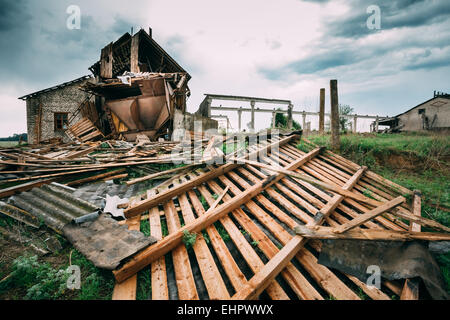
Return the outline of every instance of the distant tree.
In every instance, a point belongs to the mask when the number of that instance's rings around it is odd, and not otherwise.
[[[23,133],[21,134],[13,134],[13,135],[8,137],[0,138],[0,141],[19,141],[22,136],[22,141],[27,141],[27,133]]]
[[[344,132],[347,132],[348,126],[350,122],[349,118],[345,117],[342,117],[345,115],[349,115],[353,113],[354,111],[354,109],[348,105],[341,105],[340,103],[339,108],[339,116],[340,114],[339,120],[340,126],[340,130]]]
[[[288,124],[287,116],[281,113],[276,113],[275,118],[275,127],[280,128],[287,128],[287,122]],[[298,130],[302,129],[300,124],[297,121],[293,120],[293,124],[292,125],[293,129]],[[282,109],[277,109],[280,110]]]

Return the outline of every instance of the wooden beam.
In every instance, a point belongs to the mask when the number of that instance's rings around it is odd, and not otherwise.
[[[391,209],[405,202],[406,200],[404,197],[400,196],[368,212],[358,216],[346,223],[334,228],[333,232],[340,234],[357,227],[363,224],[368,221],[369,221]]]
[[[125,281],[121,283],[116,283],[114,287],[112,296],[112,300],[136,300],[137,282],[137,275],[134,275]],[[127,220],[128,229],[131,230],[140,231],[141,217],[139,216],[134,217],[134,218]],[[137,197],[131,200],[133,202],[137,201]]]
[[[309,239],[351,240],[375,240],[398,241],[410,241],[414,240],[435,241],[450,241],[450,234],[446,233],[423,232],[401,231],[384,230],[374,229],[356,229],[347,231],[343,233],[335,233],[332,227],[309,227],[305,225],[299,225],[294,228],[294,230],[297,234]]]
[[[259,194],[264,190],[285,177],[284,174],[279,173],[265,179],[249,188],[240,194],[206,214],[200,217],[193,223],[185,226],[168,236],[159,242],[143,250],[132,258],[120,268],[113,272],[117,281],[121,282],[128,278],[163,255],[169,252],[177,246],[182,240],[185,231],[192,233],[199,232],[220,219],[226,214],[238,208],[246,202]],[[321,148],[317,148],[304,156],[291,163],[288,167],[290,169],[296,169],[315,156],[320,152]]]
[[[126,182],[127,185],[132,185],[145,181],[151,180],[164,175],[173,173],[190,168],[196,167],[197,166],[201,164],[192,164],[190,165],[176,168],[152,174],[142,177],[137,178]]]
[[[331,109],[331,146],[333,150],[340,150],[340,129],[339,112],[338,91],[337,80],[330,80],[330,93],[331,103],[330,101]]]
[[[0,199],[5,198],[20,192],[24,192],[32,189],[36,187],[39,187],[46,184],[49,184],[55,181],[55,179],[49,179],[45,180],[39,180],[7,188],[3,189],[0,190]]]
[[[140,38],[139,37],[140,33],[138,32],[133,36],[131,41],[130,64],[130,72],[134,73],[138,73],[140,72],[139,63],[139,42]]]
[[[232,298],[234,300],[245,300],[254,299],[260,295],[275,276],[282,270],[306,243],[307,239],[297,235],[290,240],[263,268],[248,281],[244,288],[235,294]],[[335,195],[329,202],[329,204],[326,209],[322,208],[322,210],[317,213],[314,220],[313,226],[320,226],[343,199],[343,197],[339,195]],[[367,169],[367,167],[360,168],[344,186],[344,189],[349,190],[353,188]]]
[[[419,279],[406,279],[400,297],[401,300],[419,300]],[[412,211],[415,216],[421,216],[421,192],[418,190],[414,190],[413,202]],[[421,227],[419,224],[411,222],[410,225],[409,231],[414,232],[421,232]]]
[[[242,159],[234,158],[230,159],[241,163],[245,163],[254,166],[266,169],[273,172],[283,173],[283,174],[294,177],[315,185],[322,187],[326,189],[337,193],[346,197],[350,198],[366,203],[379,205],[383,203],[364,196],[362,195],[356,194],[341,187],[337,185],[323,182],[319,180],[313,178],[307,175],[284,169],[284,168],[269,165],[254,161]]]
[[[126,170],[124,169],[120,169],[118,170],[112,171],[105,173],[100,174],[82,179],[77,180],[66,183],[65,185],[70,186],[75,186],[80,185],[85,183],[95,181],[104,178],[121,173],[122,172]]]
[[[211,206],[206,213],[207,214],[216,208],[218,205],[222,200],[227,193],[230,187],[228,185],[225,190],[223,192]]]
[[[208,180],[213,179],[232,170],[238,166],[239,164],[229,163],[207,172],[201,175],[196,178],[186,182],[159,194],[149,199],[144,200],[135,205],[124,210],[125,217],[128,218],[143,212],[180,194],[188,191],[194,187],[200,185]],[[293,135],[271,144],[261,149],[247,155],[246,158],[256,156],[260,154],[266,154],[275,147],[285,144],[299,136]]]

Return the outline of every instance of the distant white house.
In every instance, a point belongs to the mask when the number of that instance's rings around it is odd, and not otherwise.
[[[425,131],[450,130],[450,94],[438,92],[434,92],[433,98],[422,103],[394,117],[379,119],[379,126],[389,126],[388,131]]]

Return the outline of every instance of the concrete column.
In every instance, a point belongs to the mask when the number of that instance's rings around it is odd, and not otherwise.
[[[253,133],[255,130],[255,101],[251,101],[251,128],[250,128]]]
[[[272,128],[274,129],[276,126],[276,112],[272,112]]]
[[[379,118],[377,115],[375,125],[375,132],[378,133],[379,127]]]
[[[331,146],[333,150],[340,150],[340,143],[339,120],[339,112],[338,91],[337,80],[330,80],[330,87],[331,109]]]
[[[291,104],[289,104],[288,109],[288,114],[287,125],[289,130],[291,130],[293,125],[293,120],[292,115],[293,105]]]
[[[242,106],[239,111],[238,109],[238,131],[241,132],[242,126],[241,128],[242,112]]]
[[[303,112],[302,117],[302,129],[305,130],[306,130],[306,114],[307,113]]]
[[[209,119],[211,116],[211,108],[212,100],[213,99],[209,98],[207,100],[207,112]]]
[[[319,120],[319,134],[324,134],[325,115],[325,88],[321,88],[323,89],[320,89],[320,101]]]
[[[353,124],[353,133],[357,133],[357,117],[355,114],[353,121],[354,119]]]

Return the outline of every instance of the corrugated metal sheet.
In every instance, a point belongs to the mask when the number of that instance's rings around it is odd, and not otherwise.
[[[90,184],[85,185],[76,189],[73,193],[73,196],[84,199],[102,208],[105,206],[106,195],[113,196],[118,196],[123,199],[124,198],[130,198],[137,195],[145,193],[145,191],[150,189],[154,186],[159,184],[153,181],[147,181],[132,185],[129,186],[125,184],[115,184],[111,182],[101,182]]]
[[[77,197],[67,189],[53,183],[49,185],[45,185],[39,188],[35,188],[27,192],[23,192],[8,199],[8,203],[18,207],[32,214],[42,221],[48,226],[56,231],[61,232],[63,227],[73,219],[87,214],[97,210],[99,207]]]

